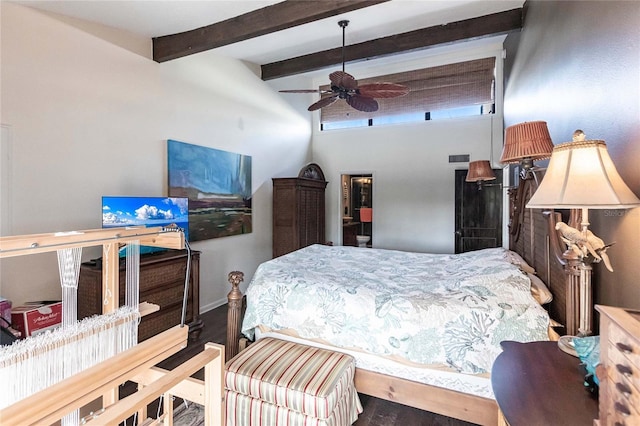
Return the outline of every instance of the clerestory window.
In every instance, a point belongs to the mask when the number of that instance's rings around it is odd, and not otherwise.
[[[321,130],[325,130],[372,126],[432,120],[474,115],[489,114],[494,113],[495,65],[495,57],[467,61],[358,80],[359,84],[379,82],[399,83],[410,87],[410,94],[396,98],[378,99],[379,109],[374,112],[363,112],[353,109],[342,100],[322,109],[320,115]],[[320,88],[329,90],[329,85]]]

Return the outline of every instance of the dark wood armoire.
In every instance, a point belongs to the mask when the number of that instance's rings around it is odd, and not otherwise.
[[[301,169],[298,177],[286,178],[273,178],[273,258],[277,257],[313,244],[325,244],[325,190],[327,183],[321,169],[317,164],[311,163]]]

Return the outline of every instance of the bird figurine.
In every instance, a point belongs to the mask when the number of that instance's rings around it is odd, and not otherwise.
[[[575,130],[572,136],[572,141],[576,142],[579,141],[583,141],[586,139],[586,135],[585,134],[581,129],[576,129],[578,130]]]
[[[602,261],[607,269],[613,273],[613,269],[610,260],[606,252],[609,247],[613,244],[605,244],[603,240],[598,237],[589,230],[586,231],[586,235],[581,231],[562,222],[558,222],[555,228],[560,232],[562,240],[567,244],[567,247],[576,253],[581,259],[590,254],[594,259],[594,263]]]
[[[598,237],[589,230],[587,230],[587,243],[599,254],[602,261],[607,269],[611,272],[613,272],[613,269],[606,251],[613,243],[609,244],[605,244],[603,240]]]

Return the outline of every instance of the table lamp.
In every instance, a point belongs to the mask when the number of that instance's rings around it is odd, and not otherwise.
[[[612,271],[611,265],[606,254],[607,246],[589,230],[588,209],[626,209],[640,206],[640,201],[624,182],[618,173],[608,153],[605,142],[601,140],[586,140],[582,130],[575,130],[573,137],[573,141],[556,145],[553,150],[547,170],[542,181],[526,207],[545,209],[581,209],[581,230],[575,229],[561,222],[556,227],[560,232],[568,248],[565,257],[569,260],[573,257],[577,262],[578,274],[571,274],[570,280],[579,279],[579,283],[573,283],[570,288],[579,288],[579,335],[591,335],[591,313],[593,307],[591,297],[591,279],[592,269],[590,263],[602,262]]]

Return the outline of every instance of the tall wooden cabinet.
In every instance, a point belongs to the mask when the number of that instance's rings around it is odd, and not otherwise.
[[[325,189],[327,184],[322,171],[317,164],[311,163],[301,169],[297,178],[273,178],[273,258],[277,257],[313,244],[325,244]]]

